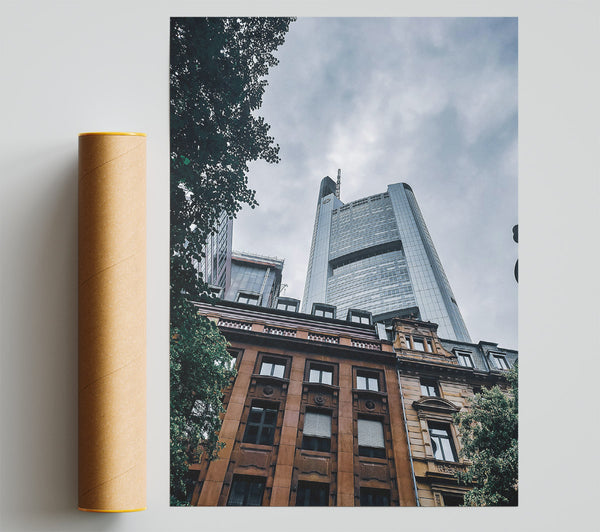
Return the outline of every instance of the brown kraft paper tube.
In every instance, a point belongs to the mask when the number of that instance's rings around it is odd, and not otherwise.
[[[78,503],[80,511],[121,512],[143,510],[146,506],[146,182],[146,136],[138,133],[84,133],[79,136],[79,277],[78,281],[79,323],[79,411],[79,476]]]

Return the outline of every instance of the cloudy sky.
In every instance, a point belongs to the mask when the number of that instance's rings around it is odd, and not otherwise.
[[[256,210],[244,209],[234,224],[234,249],[284,258],[285,295],[302,299],[319,184],[326,174],[335,179],[338,167],[342,170],[341,201],[348,202],[385,191],[388,183],[407,182],[413,189],[473,341],[488,340],[508,348],[517,348],[517,284],[512,274],[519,247],[512,239],[512,228],[517,221],[517,19],[401,19],[301,18],[292,24],[284,45],[278,50],[279,65],[271,70],[260,114],[265,117],[280,148],[281,161],[277,166],[259,162],[251,165],[249,180],[260,204]]]

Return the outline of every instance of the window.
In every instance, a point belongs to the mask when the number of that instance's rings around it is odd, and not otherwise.
[[[425,351],[424,339],[420,338],[413,337],[413,349],[416,350],[421,351]]]
[[[311,365],[309,371],[308,381],[314,383],[319,383],[331,385],[333,384],[333,371],[330,367]]]
[[[432,340],[428,339],[425,339],[427,348],[428,351],[434,353],[433,344]]]
[[[230,506],[261,506],[265,484],[265,479],[260,477],[251,477],[235,476],[233,479],[227,505]]]
[[[331,318],[335,318],[335,307],[319,304],[313,304],[312,315],[319,317]]]
[[[490,353],[491,358],[494,365],[496,369],[505,370],[509,370],[510,368],[506,358],[505,355],[497,353]]]
[[[421,395],[431,397],[438,397],[440,396],[438,387],[436,381],[429,379],[421,379],[420,383],[421,387]]]
[[[296,506],[329,506],[329,485],[322,483],[300,481],[298,484],[296,499]]]
[[[464,504],[464,496],[456,494],[442,494],[443,498],[444,506],[463,506]]]
[[[411,349],[411,340],[410,336],[405,336],[405,338],[406,344],[408,349]]]
[[[285,374],[286,365],[283,361],[274,359],[263,359],[260,369],[260,375],[272,376],[276,377],[283,378]]]
[[[228,351],[229,354],[231,358],[230,359],[226,361],[226,365],[231,369],[235,369],[237,367],[238,357],[240,353],[236,351]]]
[[[367,457],[385,458],[386,454],[385,449],[385,443],[383,425],[381,421],[358,418],[358,437],[359,455]]]
[[[360,487],[360,506],[390,506],[390,494],[389,490],[376,489],[372,488],[364,488]]]
[[[376,391],[379,391],[379,382],[378,375],[374,373],[370,373],[359,371],[357,374],[357,381],[356,385],[357,389]]]
[[[439,460],[443,460],[456,462],[457,460],[456,452],[453,443],[449,425],[434,423],[429,423],[429,430],[434,457]]]
[[[456,352],[457,357],[460,365],[466,367],[473,368],[473,362],[470,354],[461,352]]]
[[[331,415],[329,414],[308,411],[305,413],[302,448],[304,449],[325,452],[329,452],[331,444]]]
[[[252,305],[258,305],[259,303],[259,295],[250,294],[246,294],[239,291],[237,301],[241,303],[244,303]]]
[[[362,311],[353,310],[349,310],[347,318],[348,320],[354,323],[364,324],[371,325],[371,317],[370,313]]]
[[[243,438],[243,442],[264,445],[272,445],[274,440],[278,411],[276,406],[266,407],[260,406],[253,404],[250,409],[245,432]]]
[[[277,306],[276,308],[280,310],[290,311],[295,312],[297,311],[298,304],[294,302],[292,302],[278,301]]]

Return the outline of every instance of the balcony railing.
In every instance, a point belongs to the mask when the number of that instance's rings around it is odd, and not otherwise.
[[[251,323],[234,320],[220,318],[218,324],[218,326],[229,328],[233,328],[243,330],[251,330],[252,326]]]
[[[378,343],[365,341],[361,340],[351,339],[351,343],[352,347],[355,347],[363,349],[375,350],[380,351],[382,346]]]
[[[264,332],[270,334],[289,337],[296,337],[297,333],[295,329],[288,329],[276,327],[267,326],[264,328]]]
[[[311,332],[309,332],[308,335],[308,339],[314,341],[324,342],[328,343],[339,344],[339,337]]]

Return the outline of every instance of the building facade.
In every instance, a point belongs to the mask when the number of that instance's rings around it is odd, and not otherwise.
[[[411,319],[397,318],[393,320],[394,338],[394,349],[397,355],[400,391],[406,420],[408,438],[419,506],[457,506],[462,504],[464,496],[470,487],[457,483],[456,473],[465,469],[464,461],[459,458],[461,447],[460,435],[453,422],[454,414],[469,408],[474,395],[484,387],[489,388],[495,385],[506,386],[506,372],[514,366],[518,355],[517,351],[500,348],[494,343],[481,341],[477,344],[439,339],[436,324]]]
[[[224,297],[227,301],[235,301],[265,307],[275,307],[280,291],[284,261],[276,258],[235,251],[231,253],[231,280]]]
[[[274,506],[451,506],[461,504],[468,486],[458,484],[455,473],[465,467],[460,456],[460,437],[453,423],[454,414],[469,407],[470,400],[481,388],[506,383],[505,372],[516,363],[517,353],[486,341],[475,344],[438,338],[436,324],[409,318],[395,318],[387,329],[381,324],[350,319],[340,320],[322,315],[317,304],[310,315],[291,310],[263,308],[253,305],[222,301],[215,304],[197,303],[198,312],[215,322],[230,343],[238,375],[224,394],[225,411],[220,439],[225,445],[214,462],[201,461],[189,467],[195,485],[190,502],[197,506],[243,505]]]
[[[320,186],[302,307],[303,312],[310,312],[314,302],[336,306],[338,317],[344,320],[349,309],[356,308],[370,311],[375,321],[388,321],[397,316],[412,316],[438,324],[441,336],[470,343],[470,338],[451,288],[412,190],[406,183],[390,184],[386,192],[344,204],[338,199],[339,187],[330,177],[324,177]]]
[[[192,464],[190,469],[196,483],[190,504],[202,506],[235,505],[290,506],[415,506],[415,498],[394,353],[392,342],[379,338],[373,326],[283,310],[267,309],[239,303],[223,302],[214,305],[198,303],[199,312],[215,322],[230,343],[238,372],[236,379],[225,393],[226,411],[219,439],[226,444],[215,461]]]

